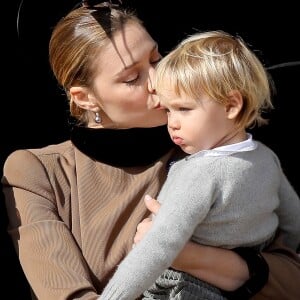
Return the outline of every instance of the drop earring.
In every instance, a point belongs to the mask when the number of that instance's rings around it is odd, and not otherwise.
[[[100,116],[98,112],[96,112],[95,115],[95,122],[98,124],[100,124],[102,121]]]

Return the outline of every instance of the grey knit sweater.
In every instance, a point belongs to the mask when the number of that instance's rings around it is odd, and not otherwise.
[[[121,263],[100,298],[102,300],[132,300],[136,298],[152,285],[162,272],[169,267],[179,252],[190,239],[201,244],[230,248],[241,246],[253,246],[258,245],[269,239],[274,233],[278,226],[286,233],[287,244],[294,249],[300,244],[300,199],[282,171],[279,160],[273,151],[259,142],[254,142],[255,147],[245,151],[220,151],[214,150],[202,151],[187,157],[173,164],[169,172],[168,177],[158,197],[162,205],[151,229],[144,238],[128,255]]]

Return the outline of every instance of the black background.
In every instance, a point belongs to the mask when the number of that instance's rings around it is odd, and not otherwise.
[[[299,194],[300,188],[298,176],[299,162],[297,146],[299,135],[299,87],[300,71],[299,16],[295,1],[277,1],[271,4],[266,4],[261,1],[157,1],[127,1],[123,0],[124,5],[135,9],[149,31],[158,42],[162,55],[172,48],[183,38],[197,30],[220,29],[239,35],[247,42],[267,67],[285,64],[281,68],[269,69],[278,91],[274,98],[275,109],[270,116],[271,120],[269,126],[253,131],[254,135],[268,145],[279,155],[285,172]],[[60,142],[67,139],[69,134],[68,107],[65,95],[58,87],[53,77],[48,64],[48,43],[52,28],[58,20],[76,5],[79,1],[57,0],[26,0],[17,2],[13,12],[8,15],[13,17],[11,24],[15,24],[18,17],[18,29],[14,30],[16,41],[15,53],[9,53],[12,57],[10,67],[17,66],[1,76],[7,76],[12,87],[7,95],[2,97],[1,115],[2,117],[0,155],[1,171],[5,159],[10,152],[19,148],[32,148]],[[30,299],[27,285],[6,232],[7,221],[3,199],[1,194],[1,238],[0,242],[1,256],[3,294],[6,290],[10,299]],[[286,65],[291,62],[297,62],[292,66]],[[6,31],[5,26],[2,31]]]

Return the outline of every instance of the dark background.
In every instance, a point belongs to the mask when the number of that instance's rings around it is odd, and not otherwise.
[[[300,192],[299,180],[297,176],[299,165],[297,146],[299,134],[299,87],[300,71],[299,16],[295,1],[276,1],[277,3],[265,4],[260,1],[163,1],[123,0],[124,5],[135,9],[154,38],[158,41],[162,55],[174,47],[181,39],[197,30],[220,29],[239,35],[248,43],[267,67],[272,67],[270,71],[278,91],[274,98],[275,109],[270,115],[271,120],[268,126],[253,131],[254,135],[268,145],[279,155],[285,172],[299,194]],[[15,29],[16,46],[12,61],[16,66],[11,79],[13,87],[8,96],[3,97],[1,136],[0,150],[1,176],[4,161],[9,153],[15,149],[40,147],[68,139],[69,130],[68,107],[65,95],[58,87],[48,65],[48,43],[52,28],[58,20],[76,5],[80,1],[56,0],[24,0],[22,4],[17,0],[12,16],[14,25],[18,17],[18,33]],[[10,299],[29,299],[28,288],[11,243],[6,233],[7,220],[3,198],[1,194],[1,238],[0,242],[3,294],[6,290]],[[1,76],[12,76],[7,74]]]

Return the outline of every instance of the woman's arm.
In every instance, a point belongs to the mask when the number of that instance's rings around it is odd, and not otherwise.
[[[252,299],[255,300],[265,300],[269,299],[280,300],[284,299],[291,300],[296,300],[300,299],[300,287],[299,283],[300,273],[300,256],[296,252],[289,248],[284,245],[282,237],[284,237],[280,232],[275,239],[269,247],[262,254],[267,263],[269,267],[269,276],[268,281],[261,291],[255,295]]]
[[[239,287],[249,279],[249,273],[246,262],[242,258],[232,251],[229,251],[225,249],[214,247],[201,245],[191,242],[189,242],[181,252],[172,265],[173,268],[190,274],[224,290],[233,291]]]
[[[189,241],[175,260],[172,265],[173,268],[183,271],[210,283],[224,290],[234,290],[241,286],[249,277],[248,267],[245,261],[239,256],[235,252],[215,247],[200,245]],[[151,228],[152,222],[151,218],[146,218],[138,225],[136,234],[134,238],[134,243],[136,244],[141,240],[142,240],[147,231]],[[159,202],[154,199],[145,201],[148,210],[155,214],[157,213],[160,207]]]
[[[9,232],[19,257],[25,275],[34,293],[38,299],[88,299],[96,299],[97,295],[84,258],[72,234],[57,212],[56,197],[53,186],[50,181],[51,176],[46,172],[47,168],[42,164],[40,159],[28,151],[20,150],[13,153],[7,158],[4,168],[4,175],[2,179],[3,190],[5,197],[7,211],[9,219]]]
[[[254,300],[273,299],[300,299],[300,288],[297,278],[300,278],[300,257],[292,250],[284,246],[279,235],[269,248],[262,252],[262,256],[251,253],[250,259],[246,256],[243,258],[234,251],[207,246],[199,245],[192,242],[189,242],[174,261],[172,266],[176,269],[186,272],[198,278],[227,291],[237,291],[242,292],[248,290],[249,284],[259,286],[259,288],[253,291]],[[139,224],[134,242],[138,243],[151,226],[151,219],[148,218]],[[158,212],[160,205],[155,199],[149,201],[145,201],[147,208],[154,214]],[[267,277],[262,275],[267,272],[266,267],[269,268],[269,278],[264,285]],[[260,291],[260,287],[263,287]]]

